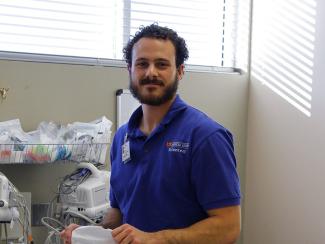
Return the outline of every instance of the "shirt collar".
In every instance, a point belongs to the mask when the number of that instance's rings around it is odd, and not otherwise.
[[[166,126],[178,115],[180,111],[186,109],[187,105],[181,98],[177,95],[169,110],[162,120],[160,124],[161,125]],[[128,135],[134,137],[140,137],[145,135],[139,130],[139,126],[141,119],[143,115],[142,107],[140,106],[134,111],[129,120],[128,125]]]

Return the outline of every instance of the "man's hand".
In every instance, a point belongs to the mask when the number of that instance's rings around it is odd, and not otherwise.
[[[155,238],[154,233],[150,233],[141,231],[138,229],[128,224],[124,224],[119,227],[115,228],[112,232],[112,236],[117,243],[120,244],[157,244],[162,243],[157,239]]]
[[[64,244],[71,244],[72,231],[79,227],[79,225],[75,224],[71,224],[63,230],[60,234],[61,239],[64,241]]]

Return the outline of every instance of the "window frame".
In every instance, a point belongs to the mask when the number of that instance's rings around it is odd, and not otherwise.
[[[72,56],[54,55],[40,54],[24,53],[0,51],[0,60],[15,61],[29,62],[42,63],[65,64],[72,65],[100,66],[104,67],[108,67],[127,68],[127,64],[124,60],[114,59],[100,59],[88,57],[78,57]],[[242,74],[243,72],[240,68],[228,67],[209,66],[203,65],[199,65],[185,64],[185,70],[191,72],[214,73],[227,73]]]

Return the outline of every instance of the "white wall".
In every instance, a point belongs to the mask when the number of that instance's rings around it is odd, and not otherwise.
[[[325,193],[324,189],[325,183],[325,86],[324,78],[325,74],[325,3],[321,0],[317,0],[316,30],[312,100],[311,118],[306,116],[255,78],[252,78],[249,91],[249,110],[248,117],[246,173],[244,235],[244,244],[320,244],[325,243]],[[253,52],[257,51],[253,41]],[[253,33],[259,35],[264,33]]]
[[[128,75],[125,68],[116,68],[92,66],[6,61],[0,61],[0,87],[9,87],[10,89],[6,100],[0,102],[0,121],[4,121],[9,119],[20,118],[24,130],[29,131],[35,129],[40,121],[56,121],[64,124],[76,121],[90,121],[104,115],[115,123],[116,110],[115,91],[121,88],[127,88],[128,80]],[[179,92],[186,102],[202,110],[216,120],[222,123],[232,131],[235,138],[236,154],[238,161],[238,168],[242,183],[244,182],[244,167],[246,139],[247,97],[248,81],[247,76],[243,75],[187,72],[180,84]],[[60,177],[72,172],[74,164],[57,164],[35,165],[0,165],[0,171],[7,175],[10,180],[17,186],[20,191],[32,191],[32,203],[48,202],[53,196]],[[46,230],[42,227],[32,228],[37,243],[43,243],[46,237]]]

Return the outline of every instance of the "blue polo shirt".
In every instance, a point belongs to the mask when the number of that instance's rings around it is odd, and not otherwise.
[[[115,135],[111,149],[111,160],[112,166],[110,196],[111,206],[120,209],[123,216],[123,223],[128,223],[144,231],[155,231],[166,229],[185,228],[207,217],[207,210],[240,204],[240,191],[239,180],[236,168],[232,135],[229,131],[203,113],[194,108],[187,105],[177,96],[170,109],[161,122],[149,136],[144,135],[138,128],[142,115],[141,106],[133,113],[128,123],[120,128]],[[129,160],[122,161],[122,144],[129,144],[130,154]]]

